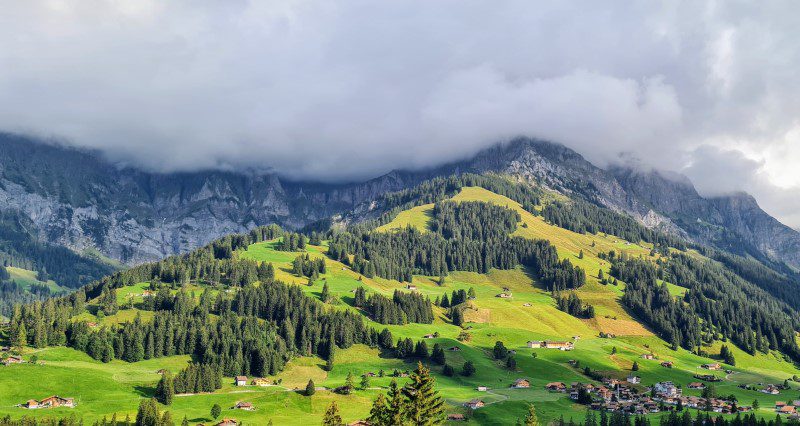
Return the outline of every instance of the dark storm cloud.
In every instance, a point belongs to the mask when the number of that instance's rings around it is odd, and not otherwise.
[[[791,203],[768,192],[797,194],[800,178],[791,161],[800,159],[800,94],[797,7],[795,2],[617,2],[489,2],[455,1],[227,2],[95,1],[0,1],[0,129],[60,138],[76,145],[100,148],[112,158],[159,170],[187,170],[212,167],[268,167],[291,177],[341,180],[367,177],[396,168],[424,167],[467,156],[499,140],[523,134],[568,144],[601,166],[618,161],[621,153],[653,167],[687,172],[707,195],[733,190],[751,190],[767,210],[796,225],[800,220],[786,213]],[[753,162],[750,169],[726,163],[728,154]],[[698,164],[702,161],[723,169],[712,178]]]

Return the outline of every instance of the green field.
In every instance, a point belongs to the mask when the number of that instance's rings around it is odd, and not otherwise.
[[[453,271],[440,286],[432,277],[414,276],[414,285],[432,300],[458,289],[474,288],[477,296],[467,313],[469,342],[456,340],[462,329],[451,324],[438,307],[435,323],[388,326],[395,338],[408,337],[417,340],[430,333],[438,332],[440,337],[426,341],[430,349],[436,342],[447,348],[458,346],[459,352],[446,351],[447,361],[459,371],[466,359],[475,363],[478,372],[471,377],[441,375],[441,367],[433,366],[438,389],[448,403],[447,412],[469,414],[471,424],[513,424],[525,415],[528,403],[533,402],[541,421],[548,422],[561,417],[582,420],[585,408],[572,402],[565,394],[547,392],[543,386],[549,382],[591,382],[581,371],[586,366],[624,379],[636,361],[644,385],[668,379],[684,386],[684,394],[698,395],[700,391],[686,390],[685,384],[692,381],[703,363],[716,362],[681,349],[674,351],[622,307],[619,301],[624,285],[601,285],[596,275],[600,269],[607,273],[610,265],[596,255],[613,249],[634,256],[649,257],[650,246],[630,243],[612,235],[583,235],[550,225],[541,218],[524,211],[518,203],[480,188],[464,188],[453,200],[491,202],[517,210],[522,216],[516,234],[524,237],[550,239],[560,255],[587,270],[587,284],[578,291],[579,297],[597,307],[596,319],[580,320],[558,310],[549,292],[541,288],[525,269],[493,270],[486,274]],[[90,422],[116,413],[118,417],[134,416],[140,398],[152,395],[161,368],[177,371],[190,361],[188,357],[159,358],[130,364],[117,360],[106,365],[68,348],[52,348],[24,351],[27,358],[35,354],[44,365],[23,364],[0,368],[0,414],[46,416],[74,413]],[[347,422],[367,417],[373,397],[391,382],[389,377],[374,377],[369,388],[344,397],[321,389],[311,398],[297,393],[311,377],[317,385],[331,388],[343,385],[348,372],[356,374],[412,370],[416,364],[381,356],[377,350],[358,345],[338,352],[333,372],[323,370],[324,361],[313,357],[293,359],[282,373],[269,380],[281,380],[281,386],[259,387],[234,387],[230,377],[223,388],[211,394],[177,396],[170,409],[177,420],[187,417],[191,423],[210,422],[209,408],[216,403],[223,407],[222,417],[234,417],[248,424],[318,424],[329,402],[336,400]],[[324,281],[335,296],[330,309],[352,309],[353,290],[359,286],[387,295],[406,286],[393,280],[363,278],[341,263],[326,259],[327,272],[309,286],[307,279],[291,275],[291,262],[299,253],[275,251],[276,241],[267,241],[235,253],[235,257],[273,263],[278,279],[299,285],[309,295],[319,298]],[[729,344],[738,364],[717,386],[718,394],[735,395],[743,406],[758,398],[761,405],[758,416],[774,418],[773,404],[778,400],[794,400],[800,393],[800,384],[775,396],[738,388],[739,384],[780,383],[800,372],[778,353],[750,355]],[[75,398],[79,405],[73,409],[27,411],[14,406],[32,398],[39,399],[52,394]],[[411,225],[426,230],[432,205],[425,205],[400,213],[395,220],[379,229],[385,232]],[[517,352],[515,372],[490,358],[490,350],[498,339]],[[574,352],[526,348],[527,340],[570,340],[577,336]],[[139,313],[147,321],[153,314],[133,308],[99,319],[88,313],[82,318],[108,325],[131,320]],[[132,298],[134,305],[140,301],[148,282],[118,290],[117,296],[121,304]],[[463,407],[464,401],[481,397],[488,405],[470,414]],[[531,380],[531,389],[509,389],[509,385],[518,377]],[[229,409],[238,401],[252,402],[257,409],[251,412]],[[307,248],[311,257],[324,257],[325,244]],[[686,291],[679,283],[667,283],[671,293],[678,297]],[[507,299],[495,297],[507,287],[514,295]],[[719,343],[702,349],[712,354],[719,353]],[[665,359],[676,363],[670,370],[659,365]],[[656,360],[643,360],[640,355],[653,352]],[[614,338],[599,338],[600,331],[613,334]],[[186,289],[201,291],[203,286],[192,284]],[[489,386],[488,392],[476,391],[477,386]],[[375,327],[381,329],[385,326],[370,322]]]

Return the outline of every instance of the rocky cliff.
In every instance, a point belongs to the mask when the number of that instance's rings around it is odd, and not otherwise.
[[[260,224],[273,223],[292,229],[342,213],[357,211],[357,218],[381,208],[373,202],[385,193],[409,187],[431,177],[467,172],[489,172],[502,173],[573,196],[579,196],[611,209],[629,214],[647,225],[699,242],[800,266],[800,235],[763,212],[751,197],[744,195],[706,199],[700,196],[687,179],[658,172],[639,172],[622,168],[604,170],[594,166],[577,153],[559,144],[521,139],[485,150],[469,160],[422,171],[395,171],[365,182],[336,185],[288,181],[270,173],[236,173],[216,171],[162,174],[109,164],[97,153],[44,144],[14,135],[0,135],[0,210],[17,212],[30,219],[40,240],[65,246],[78,251],[93,247],[107,256],[129,264],[134,264],[190,250],[224,234],[239,232]]]

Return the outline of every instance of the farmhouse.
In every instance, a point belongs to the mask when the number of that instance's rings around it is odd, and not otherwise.
[[[473,399],[473,400],[467,402],[463,405],[466,407],[473,410],[484,407],[485,403],[481,400],[477,399]]]
[[[660,364],[662,367],[669,368],[673,368],[674,363],[670,361],[665,361]]]
[[[238,426],[239,424],[238,420],[225,418],[216,424],[215,426]]]
[[[406,287],[408,290],[415,291],[417,290],[417,286],[412,284],[408,284]]]
[[[484,392],[488,390],[488,387],[486,386],[479,386],[475,389],[478,391]]]
[[[20,406],[30,409],[51,408],[64,407],[71,408],[75,407],[74,398],[63,398],[59,396],[55,395],[43,399],[39,401],[34,400],[30,400]]]
[[[238,409],[250,411],[254,410],[254,406],[249,402],[237,402],[235,406],[232,408],[237,409]]]
[[[701,369],[702,368],[715,371],[721,370],[721,365],[718,363],[711,363],[709,364],[705,364],[701,365]]]
[[[270,386],[270,382],[266,379],[262,378],[255,378],[251,381],[251,385],[258,386]]]
[[[520,378],[515,381],[512,385],[513,388],[528,388],[530,387],[530,383],[528,380]]]
[[[704,389],[706,385],[700,382],[692,382],[686,385],[690,389]]]
[[[438,336],[434,333],[435,334],[427,334],[423,336],[426,339],[432,339],[437,337]]]
[[[543,347],[550,349],[556,349],[564,351],[569,351],[575,348],[573,342],[565,341],[543,341]]]
[[[561,392],[566,392],[566,386],[564,383],[560,382],[551,382],[546,385],[546,389],[550,391]]]
[[[627,382],[633,384],[638,384],[641,382],[641,378],[638,376],[633,375],[629,375],[626,379]]]
[[[457,346],[454,346],[447,349],[450,351],[454,351],[454,352],[462,350],[461,349],[461,348]]]
[[[643,359],[651,360],[655,358],[655,356],[651,353],[644,353],[646,354],[642,354],[641,357]]]
[[[6,365],[7,366],[13,364],[17,364],[24,363],[24,361],[21,357],[12,355],[2,360],[2,364]]]
[[[247,385],[247,380],[248,380],[246,376],[236,376],[235,379],[235,385],[238,386],[243,386]]]
[[[543,342],[541,341],[528,341],[527,343],[527,347],[530,348],[534,348],[539,349],[537,348],[542,348]]]
[[[525,303],[521,306],[526,307],[530,307],[533,305],[530,303]]]
[[[510,298],[512,297],[512,293],[510,292],[504,292],[497,295],[496,296],[496,297],[501,298]]]
[[[448,414],[447,419],[447,420],[452,421],[466,421],[466,418],[463,414],[459,413],[451,413],[453,414]]]
[[[780,391],[778,387],[774,385],[769,385],[759,391],[766,394],[777,395],[781,392]]]

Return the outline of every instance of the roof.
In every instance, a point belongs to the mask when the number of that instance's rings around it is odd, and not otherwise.
[[[235,379],[237,381],[247,381],[247,377],[245,376],[236,376]]]

